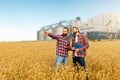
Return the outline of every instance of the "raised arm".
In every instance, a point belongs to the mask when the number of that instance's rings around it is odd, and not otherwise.
[[[58,35],[53,34],[46,31],[44,33],[45,35],[50,37],[54,39],[58,39]]]

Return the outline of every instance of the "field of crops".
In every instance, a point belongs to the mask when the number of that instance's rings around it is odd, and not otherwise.
[[[58,71],[60,72],[56,72],[54,68],[55,58],[56,54],[55,56],[56,45],[55,41],[42,41],[38,42],[1,42],[0,45],[0,80],[85,80],[85,77],[87,73],[88,75],[88,79],[91,80],[120,80],[120,41],[102,41],[96,42],[98,41],[92,42],[91,40],[89,49],[87,51],[86,61],[86,65],[87,71],[85,72],[80,69],[79,72],[77,72],[75,71],[73,66],[72,65],[72,61],[71,52],[69,52],[69,60],[68,67],[67,65],[64,69],[63,67]]]

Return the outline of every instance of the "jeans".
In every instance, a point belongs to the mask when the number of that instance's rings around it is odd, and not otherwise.
[[[83,57],[74,57],[73,60],[74,66],[77,66],[77,61],[85,70],[85,58]]]
[[[65,56],[56,55],[56,62],[55,67],[58,68],[60,64],[64,63],[62,64],[67,65],[68,61],[68,56],[64,57]]]

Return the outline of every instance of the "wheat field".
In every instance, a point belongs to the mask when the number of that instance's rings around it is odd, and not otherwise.
[[[74,68],[72,65],[72,55],[71,57],[72,52],[69,52],[69,59],[68,66],[64,67],[63,67],[58,71],[60,72],[56,72],[54,66],[55,61],[56,41],[40,41],[36,42],[1,42],[0,45],[0,80],[85,80],[86,74],[88,74],[88,79],[91,80],[120,80],[120,41],[97,41],[93,42],[91,41],[89,42],[90,46],[88,50],[87,49],[86,64],[86,72],[85,72],[80,69],[79,72],[75,72]]]

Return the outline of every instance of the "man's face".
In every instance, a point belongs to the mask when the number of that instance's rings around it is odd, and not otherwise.
[[[78,29],[74,28],[72,28],[72,31],[75,35],[78,31]]]
[[[68,34],[68,30],[67,29],[63,29],[63,34],[62,32],[63,36],[66,36]]]

